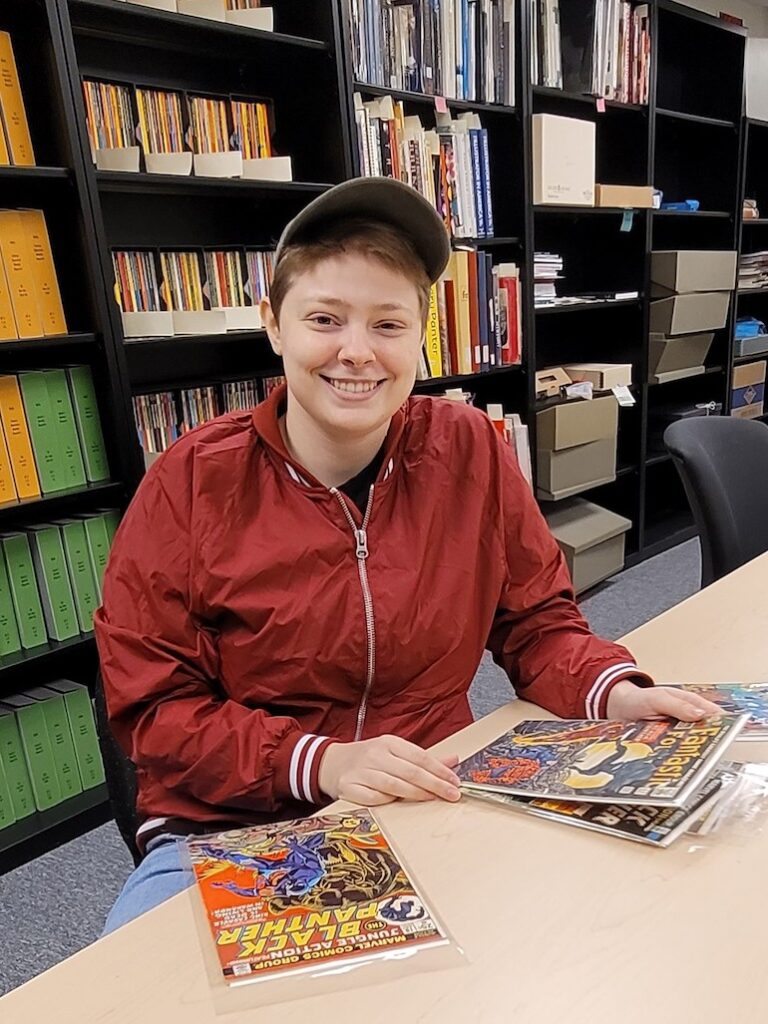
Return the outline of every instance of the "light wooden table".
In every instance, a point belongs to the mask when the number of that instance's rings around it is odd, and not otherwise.
[[[768,1019],[768,905],[764,885],[768,862],[768,828],[749,836],[727,835],[696,850],[685,837],[669,850],[657,850],[525,817],[465,798],[458,804],[393,805],[382,809],[381,818],[468,959],[465,966],[321,998],[299,999],[273,1009],[217,1015],[206,976],[189,893],[184,893],[0,999],[1,1024],[35,1024],[51,1018],[58,1024],[259,1024],[361,1020],[368,1024],[434,1022],[453,1024],[520,1022],[546,1024],[764,1024]],[[768,680],[768,554],[625,637],[625,642],[658,681]],[[467,755],[524,717],[542,716],[534,706],[515,701],[458,734],[437,749]],[[768,760],[768,744],[742,743],[731,749],[749,760]]]

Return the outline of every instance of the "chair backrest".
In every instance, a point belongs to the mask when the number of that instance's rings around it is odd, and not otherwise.
[[[134,764],[125,754],[115,739],[110,727],[102,679],[99,671],[96,678],[95,691],[95,706],[97,729],[112,811],[119,830],[134,860],[134,864],[138,865],[141,859],[141,855],[136,844],[135,837],[139,822],[136,809],[137,789],[136,770]]]
[[[706,586],[768,550],[768,426],[758,421],[731,417],[707,416],[677,422],[665,430],[664,441],[680,474],[699,531],[702,555],[702,586]]]

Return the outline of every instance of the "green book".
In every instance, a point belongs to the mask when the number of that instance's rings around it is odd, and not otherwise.
[[[104,520],[107,530],[110,548],[112,544],[120,522],[121,515],[118,509],[100,509],[96,511]]]
[[[2,760],[0,758],[0,830],[14,823],[16,818],[12,803],[10,790],[5,773]]]
[[[90,696],[86,686],[66,679],[59,679],[50,683],[48,689],[63,695],[71,732],[74,741],[79,770],[83,789],[90,789],[104,782],[105,775]]]
[[[60,641],[79,635],[80,629],[60,531],[53,523],[28,527],[28,533],[45,622],[49,637]]]
[[[63,799],[57,773],[54,765],[53,752],[42,706],[39,702],[22,694],[17,694],[4,698],[4,705],[13,709],[18,723],[25,758],[31,781],[36,806],[38,810],[43,811],[59,803]]]
[[[20,820],[34,813],[35,809],[34,797],[29,772],[27,767],[17,720],[11,709],[5,708],[0,703],[0,756],[9,788],[15,819]]]
[[[0,656],[20,651],[21,643],[5,560],[2,554],[0,554]]]
[[[75,487],[84,486],[86,482],[86,474],[66,373],[61,368],[42,371],[46,386],[56,430],[62,465],[67,487]]]
[[[103,515],[83,515],[72,517],[83,521],[91,566],[97,588],[98,598],[101,602],[103,579],[111,543],[107,525]]]
[[[66,371],[79,439],[87,478],[90,483],[109,479],[109,469],[93,379],[90,366],[68,366]]]
[[[41,490],[43,494],[51,493],[66,489],[69,485],[65,474],[63,460],[58,439],[56,426],[44,375],[41,371],[19,372],[18,378],[35,458]]]
[[[60,528],[67,565],[81,631],[88,632],[93,630],[93,616],[99,605],[97,586],[91,567],[84,525],[81,521],[74,519],[54,520],[55,525]]]
[[[24,649],[29,649],[46,643],[48,639],[28,539],[25,533],[16,532],[0,534],[0,540],[4,551],[14,609],[19,630],[21,644]]]
[[[32,698],[40,703],[45,717],[45,721],[52,748],[54,766],[56,770],[63,798],[68,798],[82,792],[82,787],[74,743],[63,696],[48,687],[42,686],[26,690],[23,695]]]

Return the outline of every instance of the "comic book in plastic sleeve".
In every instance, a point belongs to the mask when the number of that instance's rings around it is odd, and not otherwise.
[[[188,838],[187,847],[225,980],[230,983],[331,968],[449,943],[446,935],[419,894],[371,813],[363,809]]]
[[[631,722],[603,720],[525,721],[464,761],[456,768],[463,790],[477,789],[550,799],[657,806],[681,806],[702,783],[747,722],[748,716],[723,715],[689,723],[666,718]]]
[[[666,848],[713,808],[722,793],[724,781],[730,778],[729,774],[717,767],[713,773],[684,805],[679,808],[537,799],[477,790],[468,792],[472,797],[499,804],[538,817],[646,844],[658,848]]]
[[[724,711],[734,714],[748,713],[750,717],[738,740],[761,740],[768,739],[768,682],[742,683],[733,683],[694,683],[664,684],[695,693],[719,705]]]

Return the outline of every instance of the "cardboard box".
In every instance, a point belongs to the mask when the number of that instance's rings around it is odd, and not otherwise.
[[[564,369],[559,367],[554,367],[535,372],[535,392],[537,398],[558,397],[560,393],[561,388],[572,383],[571,379]]]
[[[564,369],[574,382],[580,382],[584,381],[592,383],[594,389],[600,391],[608,391],[614,387],[630,386],[632,382],[632,364],[590,363],[568,364]]]
[[[548,114],[534,114],[533,119],[533,204],[575,205],[593,206],[595,194],[596,127],[594,122]]]
[[[556,405],[537,413],[536,437],[538,449],[552,451],[560,450],[604,439],[611,439],[615,445],[618,427],[618,402],[612,395],[591,400],[580,400]]]
[[[566,559],[576,593],[581,592],[621,570],[624,565],[624,553],[625,533],[631,526],[631,521],[597,505],[582,499],[575,498],[564,502],[546,514],[547,522]]]
[[[660,297],[683,293],[725,291],[732,290],[735,286],[737,255],[734,251],[683,250],[654,251],[651,255],[651,271],[652,297]]]
[[[739,358],[746,356],[759,355],[768,352],[768,334],[748,338],[734,339],[734,357]]]
[[[726,325],[730,296],[729,292],[703,292],[692,294],[682,294],[651,302],[650,307],[650,332],[667,335],[677,335],[718,330]]]
[[[612,185],[597,184],[595,192],[595,205],[599,207],[620,207],[640,209],[653,207],[653,198],[654,190],[651,186]]]
[[[658,373],[650,377],[650,382],[660,384],[700,375],[706,372],[706,368],[703,364],[690,367],[682,368],[677,370]]]
[[[557,450],[538,449],[537,454],[537,495],[540,499],[556,501],[614,480],[616,476],[616,437],[612,436]]]
[[[766,366],[766,360],[750,363],[734,367],[732,376],[731,415],[744,418],[754,418],[762,415],[764,407],[764,393]]]
[[[702,371],[714,337],[712,332],[681,336],[677,338],[669,338],[663,335],[651,334],[649,340],[649,381],[659,383],[657,378],[661,377],[666,380],[677,379],[666,376],[670,373],[696,369],[697,373]]]

